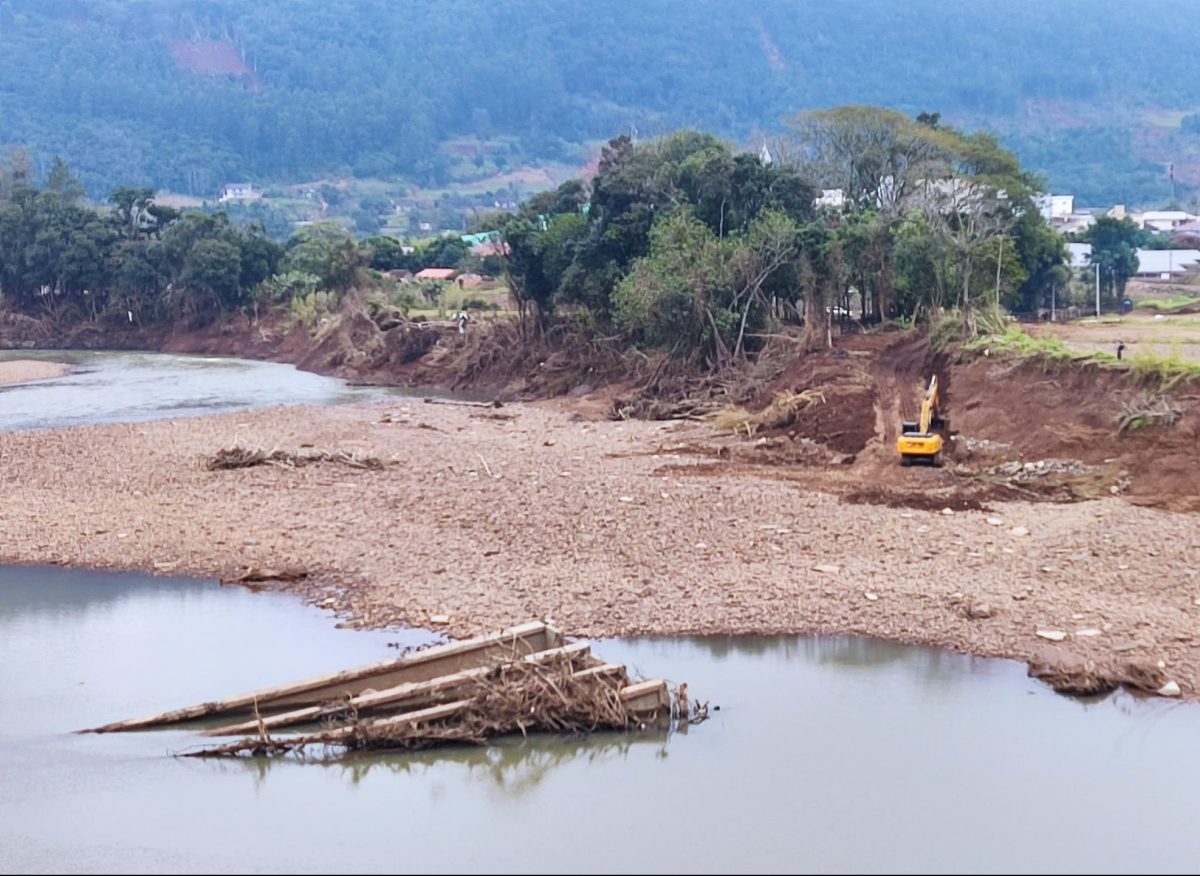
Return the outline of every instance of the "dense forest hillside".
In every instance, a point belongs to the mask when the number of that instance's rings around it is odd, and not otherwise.
[[[1165,163],[1173,162],[1177,199],[1186,200],[1200,181],[1199,18],[1174,5],[1107,0],[1083,3],[1010,0],[1001,6],[952,0],[857,0],[850,2],[683,0],[586,2],[570,0],[0,0],[0,147],[26,146],[43,174],[56,153],[65,158],[94,197],[118,185],[146,185],[210,198],[230,180],[294,181],[325,176],[401,177],[426,186],[443,183],[463,160],[491,173],[543,161],[584,163],[591,143],[632,128],[649,135],[687,124],[739,140],[784,129],[784,119],[799,110],[853,103],[935,112],[958,127],[991,129],[1055,190],[1075,192],[1086,203],[1166,203],[1172,194]]]

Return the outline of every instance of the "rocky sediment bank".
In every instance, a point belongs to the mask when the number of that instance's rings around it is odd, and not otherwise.
[[[1136,663],[1195,697],[1200,685],[1200,545],[1194,515],[1135,507],[1116,497],[1065,505],[1016,501],[977,511],[928,510],[855,503],[806,480],[803,469],[714,467],[711,458],[675,450],[713,439],[706,426],[678,423],[586,421],[551,405],[468,408],[411,403],[313,409],[281,408],[204,418],[31,433],[0,433],[0,457],[6,466],[6,502],[0,521],[0,563],[47,563],[235,577],[251,569],[304,569],[308,576],[274,584],[300,593],[356,626],[433,625],[460,637],[534,617],[551,617],[572,635],[850,633],[939,646],[982,655],[1059,662],[1102,677],[1108,666]],[[204,464],[236,437],[242,445],[323,457],[303,466],[272,463],[212,471]],[[345,459],[380,459],[381,466],[347,466]]]
[[[69,371],[69,366],[61,363],[36,360],[9,360],[0,362],[0,386],[55,378],[61,376]]]

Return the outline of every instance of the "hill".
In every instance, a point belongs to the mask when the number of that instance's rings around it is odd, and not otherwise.
[[[1173,7],[1100,0],[1088,4],[1011,0],[1000,15],[993,6],[938,0],[858,0],[854,3],[612,0],[604,5],[573,0],[443,0],[0,0],[0,146],[27,146],[42,171],[61,153],[95,197],[118,185],[147,185],[210,198],[230,180],[293,181],[331,176],[394,177],[433,187],[476,172],[482,177],[533,162],[587,160],[587,144],[633,127],[648,135],[688,124],[744,141],[757,131],[776,131],[794,111],[851,103],[882,104],[910,113],[930,111],[959,126],[991,128],[1057,191],[1073,191],[1085,203],[1163,203],[1172,197],[1164,162],[1173,161],[1177,192],[1186,195],[1200,183],[1200,102],[1191,86],[1200,74],[1200,17],[1180,15]]]

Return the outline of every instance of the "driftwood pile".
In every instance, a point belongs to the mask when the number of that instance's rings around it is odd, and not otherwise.
[[[248,448],[236,445],[229,448],[223,448],[205,461],[205,466],[209,471],[246,468],[262,465],[273,465],[291,468],[296,468],[318,463],[334,463],[365,470],[381,470],[387,464],[379,458],[341,451],[313,450],[296,453],[279,449],[268,451],[261,448]]]
[[[707,717],[706,704],[691,711],[683,684],[673,696],[665,681],[631,681],[622,665],[606,663],[592,655],[586,642],[565,643],[561,633],[545,622],[535,622],[471,640],[433,647],[378,664],[224,700],[102,726],[86,732],[116,732],[206,721],[205,736],[242,737],[235,741],[184,752],[183,756],[279,755],[318,748],[328,756],[368,750],[413,750],[446,743],[484,744],[491,737],[536,732],[579,734],[602,730],[637,730],[668,725],[675,719],[695,724]]]

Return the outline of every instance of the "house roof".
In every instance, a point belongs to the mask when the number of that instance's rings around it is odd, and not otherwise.
[[[481,244],[495,242],[500,239],[500,232],[497,230],[489,231],[466,235],[462,235],[461,240],[470,246],[473,246]]]
[[[1188,221],[1200,218],[1192,214],[1182,211],[1146,211],[1140,214],[1142,221]]]
[[[1160,250],[1137,249],[1138,265],[1137,273],[1158,275],[1170,273],[1185,273],[1200,265],[1200,250],[1190,249]],[[1081,243],[1068,243],[1067,247],[1072,268],[1087,268],[1091,266],[1090,260],[1092,249],[1091,244]]]
[[[1151,250],[1139,249],[1137,253],[1139,262],[1138,274],[1148,274],[1186,273],[1200,263],[1200,250]]]
[[[449,268],[425,268],[415,274],[415,278],[421,280],[450,280],[454,278],[457,272],[453,269]]]
[[[476,244],[471,247],[471,253],[475,255],[483,257],[492,256],[504,256],[508,254],[508,249],[506,244],[502,243],[485,242]]]

